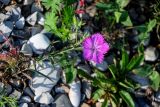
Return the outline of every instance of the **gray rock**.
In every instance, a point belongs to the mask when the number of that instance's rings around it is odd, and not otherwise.
[[[43,12],[43,8],[42,5],[38,5],[37,3],[33,3],[31,9],[31,13],[38,12]]]
[[[38,15],[37,20],[38,24],[39,24],[43,26],[45,22],[45,19],[43,14],[39,12]]]
[[[44,92],[40,94],[35,96],[34,98],[35,102],[41,103],[44,104],[49,104],[53,102],[54,100],[52,96],[51,97],[50,93],[46,92]]]
[[[10,14],[11,14],[10,20],[16,22],[21,18],[21,8],[19,7],[14,7],[16,8],[12,8],[12,10]]]
[[[11,85],[8,84],[5,86],[7,95],[11,94],[13,89]]]
[[[6,20],[11,16],[6,14],[0,13],[0,23]]]
[[[24,17],[22,17],[15,23],[15,27],[18,29],[23,29],[25,24],[25,20]]]
[[[11,82],[12,87],[18,89],[23,87],[20,80],[14,79],[10,79],[10,84]]]
[[[1,24],[0,25],[0,31],[3,31],[1,32],[5,35],[4,36],[9,37],[9,36],[13,29],[13,23],[9,21],[6,21]],[[3,42],[4,40],[3,36],[1,35],[0,36],[0,42]]]
[[[89,100],[91,97],[92,87],[91,86],[91,82],[90,82],[87,80],[83,79],[82,82],[82,92],[85,93],[86,96]]]
[[[108,63],[104,60],[102,63],[98,64],[97,64],[93,62],[91,62],[91,64],[94,68],[95,67],[101,71],[106,71],[108,67]]]
[[[18,106],[21,107],[29,107],[27,103],[22,103]]]
[[[34,26],[36,24],[37,20],[37,14],[39,13],[35,12],[34,13],[27,17],[26,21],[31,25]]]
[[[44,104],[40,104],[40,107],[51,107],[48,105]]]
[[[58,93],[68,93],[69,92],[69,88],[68,87],[63,85],[64,86],[56,86],[55,88],[55,92]]]
[[[32,56],[33,54],[32,49],[30,45],[25,43],[24,45],[23,43],[23,45],[20,52],[21,52],[25,55],[28,56]]]
[[[25,94],[29,96],[33,99],[34,99],[34,95],[35,96],[33,92],[30,87],[26,87],[24,90],[24,94]]]
[[[22,93],[16,90],[14,90],[9,96],[17,99],[18,100],[19,100],[22,94]]]
[[[152,62],[156,61],[159,55],[159,54],[155,47],[148,47],[144,52],[146,62],[147,61],[151,61]]]
[[[40,32],[44,29],[40,26],[34,26],[36,27],[32,27],[31,30],[31,35],[33,36],[39,33],[42,33]]]
[[[31,98],[28,96],[22,96],[20,99],[19,103],[27,103],[31,102]]]
[[[68,96],[65,94],[58,94],[55,98],[55,100],[52,105],[51,107],[72,107],[71,102],[69,100]]]
[[[23,5],[28,5],[32,4],[35,0],[24,0]]]
[[[8,5],[10,1],[11,0],[0,0],[3,4]]]
[[[1,81],[0,84],[0,92],[4,89],[4,85]]]

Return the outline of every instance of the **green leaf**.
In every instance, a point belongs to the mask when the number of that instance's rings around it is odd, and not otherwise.
[[[108,99],[106,97],[104,101],[105,102],[103,102],[101,107],[108,107],[109,103]]]
[[[114,13],[116,19],[116,23],[119,23],[120,19],[120,18],[122,14],[123,13],[117,11],[115,12]]]
[[[138,67],[139,65],[140,67],[140,63],[144,60],[144,55],[140,54],[142,55],[137,55],[132,57],[132,58],[127,66],[127,71],[129,71],[133,69]]]
[[[115,65],[113,64],[111,65],[109,65],[109,70],[111,73],[114,79],[115,81],[116,79],[116,75],[118,71]]]
[[[109,3],[107,4],[102,2],[98,2],[97,4],[96,2],[96,7],[102,10],[111,9],[112,9],[113,5],[113,3]]]
[[[93,80],[93,79],[89,74],[85,72],[80,69],[77,69],[77,71],[78,75],[79,75],[89,80]]]
[[[149,20],[148,27],[147,25],[147,30],[148,32],[152,31],[152,29],[156,26],[157,22],[156,19],[152,19],[154,20]]]
[[[123,71],[125,70],[127,65],[128,65],[129,59],[129,57],[127,53],[123,48],[122,51],[122,58],[120,62],[122,72]]]
[[[136,69],[135,69],[132,71],[133,73],[138,75],[142,77],[146,77],[150,75],[152,72],[152,67],[149,65],[144,65],[140,67]]]
[[[121,14],[120,21],[124,26],[133,26],[133,25],[129,16],[128,12],[123,10],[122,12],[121,10]]]
[[[156,92],[158,90],[160,82],[160,76],[158,72],[157,71],[153,71],[151,75],[149,77],[151,86]]]
[[[95,101],[96,101],[102,97],[104,94],[105,96],[105,91],[101,89],[97,89],[93,94],[92,100],[93,99]]]
[[[65,69],[66,79],[67,83],[72,83],[75,79],[77,74],[77,70],[72,66],[70,66]]]
[[[122,98],[127,104],[129,107],[135,107],[134,101],[133,100],[129,93],[127,91],[121,90],[119,93]]]
[[[119,6],[120,8],[124,8],[125,7],[129,4],[130,0],[116,0],[116,2]]]

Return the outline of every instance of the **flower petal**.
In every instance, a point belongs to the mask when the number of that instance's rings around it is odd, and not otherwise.
[[[100,52],[97,52],[97,63],[102,63],[102,62],[104,58],[104,54]]]
[[[110,48],[108,43],[104,42],[106,43],[102,43],[104,44],[98,46],[97,49],[97,51],[103,53],[104,54],[108,52]]]
[[[83,44],[82,42],[83,48],[90,48],[88,49],[92,48],[92,42],[90,37],[86,37],[88,38],[84,39]]]
[[[92,51],[89,49],[85,49],[84,47],[83,51],[83,55],[84,59],[89,60],[87,61],[91,60],[92,56]]]
[[[103,34],[102,36],[100,33],[95,33],[97,34],[93,34],[91,37],[92,41],[94,45],[94,47],[96,47],[103,44],[104,42]]]

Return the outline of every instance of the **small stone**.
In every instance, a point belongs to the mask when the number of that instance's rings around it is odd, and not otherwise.
[[[37,20],[37,14],[39,13],[35,12],[34,13],[27,17],[26,21],[31,25],[34,26],[36,24]]]
[[[28,5],[32,4],[35,0],[24,0],[23,5]]]
[[[0,13],[0,23],[6,20],[11,16],[6,14]]]
[[[22,93],[16,90],[15,90],[8,96],[18,99],[16,100],[20,99],[20,98],[22,94]]]
[[[78,65],[77,68],[89,74],[91,73],[91,68],[87,65]]]
[[[8,5],[10,1],[11,0],[0,0],[3,4]]]
[[[40,107],[50,107],[50,105],[42,104],[40,104]]]
[[[101,71],[106,71],[108,67],[108,63],[104,60],[102,61],[104,62],[97,64],[93,62],[91,62],[91,64],[94,68],[95,67]]]
[[[43,7],[37,3],[33,3],[31,9],[31,13],[38,12],[43,12]]]
[[[81,99],[81,94],[80,89],[81,91],[81,85],[80,81],[75,81],[77,82],[73,81],[70,85],[69,98],[71,102],[71,103],[74,107],[78,107],[80,103]]]
[[[23,96],[21,97],[19,102],[22,103],[27,103],[31,102],[31,98],[28,96]]]
[[[33,36],[39,33],[42,33],[40,32],[44,29],[40,26],[34,26],[36,27],[32,27],[31,30],[31,35]]]
[[[61,85],[63,86],[55,87],[55,92],[58,93],[68,93],[69,92],[69,88],[67,86]]]
[[[9,36],[13,29],[13,23],[9,21],[6,21],[1,24],[0,25],[0,31],[5,35],[1,36],[3,35],[0,35],[0,42],[3,42],[4,40],[3,36],[9,37]]]
[[[25,20],[24,17],[21,17],[15,24],[16,28],[19,29],[23,29],[25,24]]]
[[[19,89],[23,87],[20,80],[14,79],[10,79],[10,82],[12,86],[13,87],[17,89]]]
[[[4,85],[1,81],[0,83],[0,90],[3,90],[4,89]]]
[[[11,94],[13,89],[12,90],[12,86],[8,84],[5,86],[7,95]],[[1,90],[1,89],[0,88],[0,90]]]
[[[51,93],[45,92],[41,93],[43,94],[39,93],[39,95],[36,95],[34,98],[35,102],[41,103],[44,104],[48,104],[52,103],[54,99],[53,98],[50,94]]]
[[[91,5],[93,6],[90,6],[86,8],[86,12],[88,13],[90,17],[94,17],[96,14],[96,10],[97,10],[95,5]]]
[[[39,24],[43,26],[45,22],[45,19],[43,14],[42,13],[38,13],[37,21],[38,23]]]
[[[71,102],[69,100],[68,96],[65,94],[59,94],[55,97],[55,101],[53,102],[51,107],[72,107]]]
[[[21,107],[29,107],[27,103],[22,103],[18,106]]]
[[[33,92],[30,87],[26,87],[24,90],[24,94],[27,94],[25,95],[32,97],[30,98],[34,99],[34,95],[35,96]]]
[[[92,87],[91,86],[91,82],[88,81],[84,79],[83,81],[82,79],[82,92],[85,93],[86,96],[89,100],[91,97]]]
[[[23,45],[20,52],[21,52],[25,55],[28,56],[32,56],[33,54],[32,49],[30,45],[25,43],[24,45],[23,43]]]
[[[151,61],[152,62],[156,61],[159,55],[159,54],[155,47],[148,47],[144,52],[146,62],[147,61]]]
[[[46,36],[46,35],[40,33],[38,34],[37,34],[33,36],[29,39],[28,44],[30,44],[31,47],[36,54],[43,54],[44,50],[45,52],[46,50],[49,46],[50,45],[50,41]]]
[[[10,20],[16,22],[21,18],[21,8],[20,7],[16,7],[12,9],[11,14]]]
[[[80,107],[91,107],[91,106],[85,103],[82,103]]]

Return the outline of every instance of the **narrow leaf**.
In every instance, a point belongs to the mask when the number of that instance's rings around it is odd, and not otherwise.
[[[93,94],[92,100],[93,99],[95,101],[96,101],[102,97],[104,94],[105,96],[105,91],[101,89],[97,89]]]
[[[129,61],[129,57],[127,53],[123,48],[122,51],[122,58],[120,62],[122,72],[123,71],[125,70],[127,65]]]
[[[152,29],[156,26],[157,22],[156,19],[152,19],[154,20],[150,20],[147,27],[148,31],[147,29],[148,32],[152,31]]]
[[[158,72],[157,71],[153,71],[151,75],[149,77],[151,86],[156,92],[158,90],[160,82],[160,76]]]

